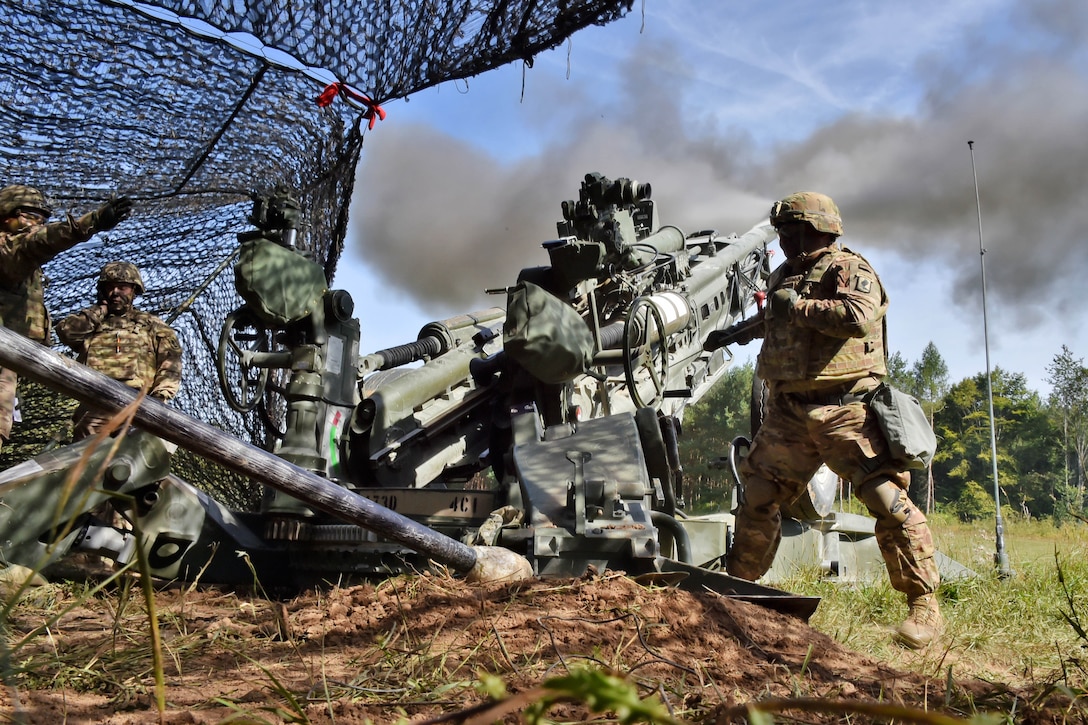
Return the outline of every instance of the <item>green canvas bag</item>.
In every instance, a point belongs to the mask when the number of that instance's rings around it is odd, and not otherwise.
[[[869,407],[876,417],[885,436],[892,456],[896,461],[904,463],[908,468],[923,469],[928,467],[936,450],[937,443],[935,434],[918,399],[883,382],[871,395],[868,401]]]
[[[591,365],[595,346],[589,327],[571,305],[532,283],[524,281],[508,291],[507,314],[504,326],[504,348],[507,354],[538,380],[551,384],[564,383],[587,371]]]
[[[321,304],[328,285],[321,267],[296,252],[264,239],[243,242],[234,270],[236,290],[266,324],[280,326],[301,320],[310,315]]]

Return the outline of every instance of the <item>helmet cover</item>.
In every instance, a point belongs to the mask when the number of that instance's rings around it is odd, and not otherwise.
[[[138,268],[130,262],[114,261],[104,265],[101,270],[97,286],[101,290],[107,283],[126,283],[132,285],[137,295],[144,293],[144,284]]]
[[[807,221],[818,231],[839,236],[843,234],[842,220],[838,207],[829,196],[816,192],[799,192],[790,195],[773,204],[770,213],[770,221],[774,228],[793,221]]]
[[[53,207],[40,190],[30,186],[16,184],[7,186],[0,190],[0,219],[6,219],[15,215],[18,210],[22,208],[30,209],[40,213],[48,219],[52,214]]]

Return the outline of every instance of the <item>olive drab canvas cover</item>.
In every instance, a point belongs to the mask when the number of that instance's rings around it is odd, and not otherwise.
[[[535,377],[545,383],[556,384],[564,383],[585,372],[591,364],[595,346],[589,327],[572,306],[531,282],[521,282],[508,292],[507,317],[504,326],[504,347],[507,354]]]
[[[243,243],[235,269],[235,283],[238,292],[267,324],[283,325],[301,320],[308,316],[320,305],[328,286],[322,269],[319,265],[305,261],[295,252],[263,238]]]

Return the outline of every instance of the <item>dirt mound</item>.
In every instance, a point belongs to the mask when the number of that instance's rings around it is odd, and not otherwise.
[[[479,722],[518,722],[517,710],[549,692],[541,683],[587,667],[621,676],[641,698],[650,697],[680,722],[742,722],[744,704],[759,701],[795,710],[807,709],[804,722],[839,722],[850,709],[885,708],[882,714],[853,714],[849,722],[885,721],[890,705],[964,716],[990,704],[1007,713],[1015,692],[982,682],[933,682],[849,650],[799,620],[742,601],[666,588],[647,588],[620,574],[571,580],[539,580],[507,585],[471,586],[447,576],[399,577],[382,583],[313,591],[281,603],[224,590],[170,590],[156,594],[155,607],[161,631],[166,723],[217,723],[233,717],[246,722],[381,723],[399,722],[470,722],[473,706]],[[14,676],[0,699],[0,712],[14,713],[14,722],[131,724],[159,721],[147,611],[137,589],[124,586],[108,595],[66,601],[66,590],[51,584],[30,594],[11,614]],[[577,721],[589,716],[583,699],[570,691],[550,692],[558,702],[548,713],[552,719]],[[505,715],[476,687],[495,674],[512,697]],[[1052,722],[1044,710],[1018,710],[1018,722]],[[49,629],[19,641],[45,621]]]

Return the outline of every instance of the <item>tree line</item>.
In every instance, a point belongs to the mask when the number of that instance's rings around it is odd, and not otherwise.
[[[995,367],[990,377],[993,403],[993,437],[996,443],[997,495],[1004,515],[1063,520],[1074,518],[1088,521],[1085,496],[1088,455],[1088,367],[1064,345],[1046,369],[1052,392],[1045,398],[1028,387],[1026,376]],[[991,444],[990,399],[985,372],[950,383],[947,365],[932,341],[913,363],[897,352],[890,356],[888,382],[918,398],[928,415],[938,439],[938,449],[929,471],[916,471],[910,491],[913,500],[927,510],[949,511],[966,521],[995,516],[994,453]],[[688,410],[684,418],[681,452],[684,469],[684,493],[689,512],[700,513],[728,508],[734,480],[725,459],[736,436],[749,437],[754,370],[751,362],[731,369],[709,394]]]

